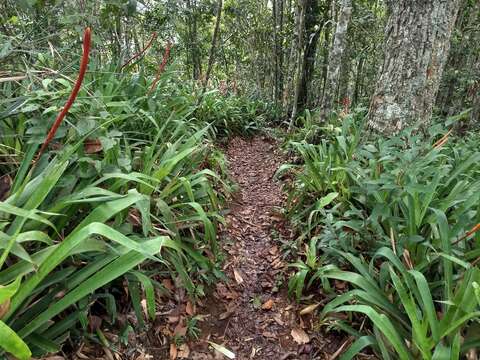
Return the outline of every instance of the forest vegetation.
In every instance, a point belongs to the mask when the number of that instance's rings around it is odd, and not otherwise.
[[[480,347],[480,0],[1,0],[0,5],[0,358],[11,359],[211,359],[215,358],[260,359],[479,359]],[[248,333],[233,333],[242,318],[253,326]],[[211,309],[226,305],[226,313]],[[262,329],[254,319],[267,321]],[[224,336],[215,336],[215,325]]]

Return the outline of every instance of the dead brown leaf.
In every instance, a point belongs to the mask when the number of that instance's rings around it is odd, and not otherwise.
[[[171,280],[172,279],[163,279],[162,281],[162,285],[167,289],[171,291],[175,290],[174,289],[174,286]]]
[[[115,360],[115,359],[111,351],[107,347],[103,347],[104,352],[107,360]]]
[[[135,208],[131,208],[128,213],[128,215],[127,220],[134,226],[140,226],[142,225],[141,216],[139,210]]]
[[[148,312],[147,303],[146,299],[142,299],[140,303],[145,317],[146,318],[148,319],[149,317]]]
[[[285,325],[284,324],[284,321],[282,319],[280,314],[276,314],[275,316],[274,314],[274,319],[277,324],[281,326]]]
[[[271,310],[274,304],[274,301],[271,299],[269,299],[269,300],[265,302],[262,306],[262,309],[265,310]]]
[[[194,307],[190,301],[188,301],[186,305],[185,311],[187,315],[192,316],[194,315],[195,311]]]
[[[278,247],[275,245],[271,247],[269,251],[270,255],[276,255],[278,252]]]
[[[185,336],[187,331],[187,327],[183,325],[183,321],[180,321],[176,326],[174,330],[174,335],[183,337]]]
[[[99,139],[88,139],[84,141],[84,150],[86,154],[92,154],[96,153],[101,152],[103,148],[101,143]]]
[[[228,310],[224,312],[219,315],[219,319],[222,320],[224,320],[231,316],[233,313],[233,311],[229,310]]]
[[[179,347],[178,352],[178,358],[188,359],[190,355],[190,350],[187,344],[183,344]]]
[[[307,306],[300,311],[300,315],[304,315],[312,313],[320,304],[318,303],[316,304],[312,304],[308,306]]]
[[[175,360],[177,358],[178,352],[177,348],[175,344],[176,343],[171,343],[170,346],[170,350],[169,352],[170,356],[170,360]]]
[[[310,342],[310,339],[308,335],[303,329],[299,328],[295,328],[291,330],[291,335],[294,341],[298,344],[306,344]]]
[[[6,198],[9,192],[11,187],[12,181],[11,177],[9,175],[5,175],[0,177],[0,201],[1,201]]]
[[[244,281],[242,277],[239,272],[235,269],[233,269],[234,276],[236,281],[239,285],[243,283]]]
[[[264,337],[269,338],[276,338],[277,336],[273,333],[268,331],[264,331],[262,334]]]
[[[88,319],[89,319],[89,327],[91,332],[94,332],[101,327],[102,321],[103,320],[99,317],[94,315],[90,315]]]

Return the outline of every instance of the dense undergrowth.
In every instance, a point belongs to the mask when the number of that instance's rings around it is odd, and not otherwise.
[[[480,345],[480,272],[478,265],[480,254],[480,158],[478,135],[474,133],[457,137],[446,132],[444,123],[439,121],[424,134],[407,130],[391,138],[367,137],[363,127],[364,111],[360,110],[326,124],[315,125],[308,112],[305,117],[305,126],[288,138],[285,146],[292,153],[295,162],[282,166],[278,175],[290,173],[293,178],[288,204],[287,215],[298,230],[297,248],[300,255],[289,283],[289,291],[299,299],[304,291],[323,293],[331,301],[321,308],[317,318],[321,325],[342,330],[351,336],[352,344],[340,359],[352,359],[369,346],[381,359],[458,359],[470,352],[471,357]]]
[[[220,252],[216,237],[218,224],[222,222],[221,208],[231,188],[225,170],[225,159],[214,143],[229,135],[254,131],[272,116],[272,111],[265,103],[246,97],[221,93],[217,90],[206,91],[199,102],[200,85],[184,80],[173,64],[167,68],[152,91],[153,77],[145,72],[119,71],[117,66],[102,66],[92,61],[81,89],[66,119],[57,130],[49,150],[37,159],[38,150],[72,89],[74,81],[66,74],[53,71],[37,73],[33,71],[21,82],[4,82],[1,89],[0,118],[0,165],[2,185],[0,196],[0,237],[2,252],[0,260],[0,347],[20,359],[57,351],[67,342],[73,345],[84,337],[105,345],[101,324],[92,325],[91,316],[100,315],[106,326],[123,331],[130,325],[119,322],[119,314],[133,308],[137,317],[136,325],[142,327],[145,321],[141,304],[143,298],[150,320],[156,317],[156,295],[168,293],[161,280],[167,278],[176,279],[176,286],[184,287],[191,297],[204,296],[203,287],[223,276],[217,268]],[[39,56],[42,62],[49,61],[49,68],[55,68],[55,62]]]

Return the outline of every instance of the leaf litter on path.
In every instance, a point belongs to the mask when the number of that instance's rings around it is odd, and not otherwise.
[[[201,333],[199,340],[190,343],[188,348],[190,359],[281,359],[285,357],[302,360],[329,358],[320,354],[333,353],[338,349],[338,341],[333,342],[333,349],[324,352],[327,340],[307,333],[312,331],[313,323],[303,321],[302,317],[309,317],[320,304],[313,304],[302,308],[288,298],[286,288],[288,263],[283,257],[280,249],[283,243],[293,239],[293,233],[279,210],[284,207],[286,196],[280,183],[273,179],[278,168],[285,160],[280,153],[276,142],[265,137],[255,137],[249,140],[238,138],[232,139],[226,151],[230,176],[238,186],[226,218],[226,227],[222,229],[220,241],[227,256],[223,269],[229,280],[216,284],[206,298],[197,303],[195,314],[206,314],[204,321],[197,323]],[[185,310],[189,316],[194,310],[188,302]],[[167,289],[172,290],[171,284],[164,284]],[[179,357],[180,349],[174,354]],[[183,324],[177,330],[183,330]]]

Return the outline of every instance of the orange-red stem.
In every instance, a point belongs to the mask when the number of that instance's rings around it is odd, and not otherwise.
[[[134,55],[129,59],[122,65],[121,70],[125,67],[131,62],[141,56],[152,46],[153,42],[157,37],[157,33],[155,32],[154,31],[151,37],[151,38],[147,44],[141,51]]]
[[[42,155],[54,137],[56,132],[61,124],[66,115],[71,107],[77,96],[84,78],[86,72],[89,59],[89,55],[91,43],[91,29],[87,27],[84,32],[83,41],[83,52],[78,76],[73,89],[65,105],[62,110],[57,117],[55,121],[50,129],[44,142],[37,155],[37,160]]]
[[[164,70],[168,60],[170,54],[171,46],[171,42],[168,42],[167,45],[163,58],[162,62],[159,67],[157,73],[156,77],[152,84],[148,93],[150,94],[155,88],[160,78],[160,77]]]
[[[478,231],[480,231],[480,223],[478,224],[471,229],[471,230],[466,233],[465,237],[469,237],[470,236]]]

